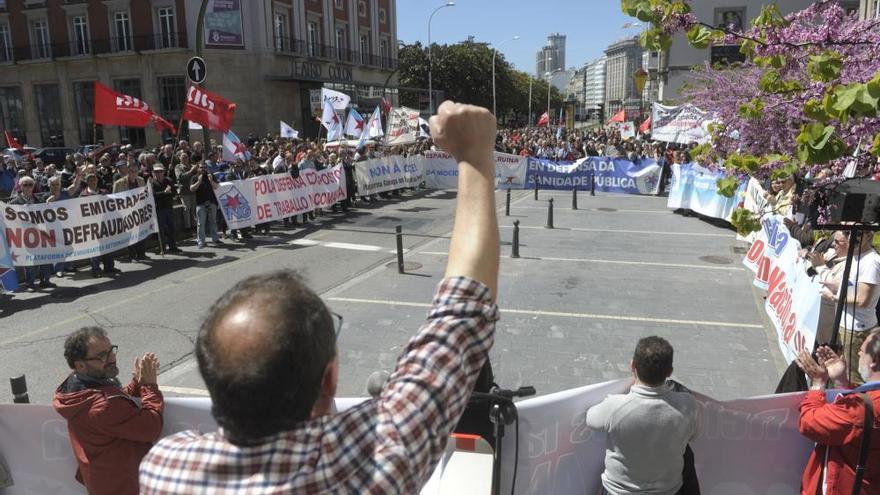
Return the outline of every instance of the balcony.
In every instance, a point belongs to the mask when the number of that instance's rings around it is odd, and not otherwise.
[[[165,33],[152,35],[135,36],[128,38],[114,38],[90,40],[88,43],[70,42],[28,45],[15,47],[11,50],[12,60],[16,61],[41,60],[48,60],[66,57],[88,56],[115,53],[138,53],[143,51],[154,50],[188,48],[186,33]],[[3,52],[0,56],[0,62],[7,56]]]
[[[291,54],[307,57],[374,67],[385,69],[395,69],[399,66],[397,59],[368,54],[362,54],[361,52],[344,48],[338,48],[334,46],[307,42],[308,41],[287,37],[281,37],[275,36],[275,52]]]

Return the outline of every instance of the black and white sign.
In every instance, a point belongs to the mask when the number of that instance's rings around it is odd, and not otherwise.
[[[187,74],[190,80],[195,84],[199,84],[203,83],[206,77],[206,62],[200,57],[193,57],[188,60],[186,68]]]

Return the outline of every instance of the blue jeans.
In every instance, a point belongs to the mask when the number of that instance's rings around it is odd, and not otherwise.
[[[158,210],[157,212],[158,228],[161,235],[161,239],[169,249],[176,249],[176,244],[173,213],[173,209],[168,209],[166,210]],[[164,246],[160,246],[160,250],[164,250]]]
[[[217,205],[212,202],[207,202],[196,206],[197,220],[197,241],[200,246],[205,244],[206,234],[211,236],[214,242],[219,241],[216,218],[217,210]]]
[[[30,266],[24,267],[26,282],[27,285],[34,285],[34,284],[38,275],[40,280],[46,282],[50,281],[52,267],[51,263],[46,265]]]

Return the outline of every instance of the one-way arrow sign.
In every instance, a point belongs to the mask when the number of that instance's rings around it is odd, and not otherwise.
[[[193,57],[188,60],[186,67],[187,74],[190,80],[195,84],[202,84],[206,78],[206,62],[200,57]]]

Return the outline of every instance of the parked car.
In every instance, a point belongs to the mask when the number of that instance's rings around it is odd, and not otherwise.
[[[34,153],[34,157],[42,159],[45,164],[53,164],[57,167],[63,166],[66,156],[74,154],[74,149],[70,148],[56,147],[48,147],[40,149]]]
[[[22,151],[15,148],[8,148],[3,151],[2,154],[13,158],[16,163],[22,163],[26,161],[28,154],[32,154],[37,151],[37,149],[29,146],[24,146]]]
[[[114,143],[107,145],[87,145],[82,148],[90,148],[84,154],[86,157],[91,159],[96,162],[106,153],[109,153],[111,158],[111,163],[116,161],[122,146]]]

